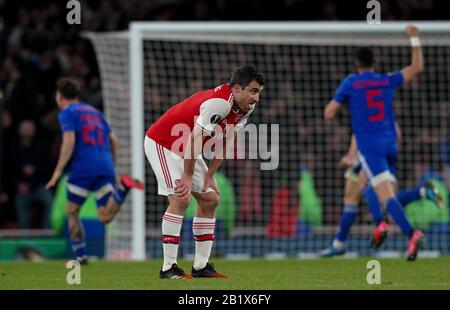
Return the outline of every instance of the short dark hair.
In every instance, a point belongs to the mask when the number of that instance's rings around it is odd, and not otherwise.
[[[62,77],[57,80],[56,86],[56,90],[60,92],[62,96],[66,99],[75,99],[80,95],[81,89],[80,83],[75,79],[74,78],[66,77]]]
[[[232,87],[237,84],[238,84],[243,88],[247,86],[253,81],[255,81],[262,86],[263,85],[265,84],[265,79],[263,75],[257,71],[257,69],[251,66],[244,66],[239,68],[234,72],[233,72],[232,76],[229,82],[230,86]]]
[[[375,66],[375,58],[373,53],[371,49],[367,47],[361,47],[356,50],[355,54],[355,58],[361,67],[368,68]]]

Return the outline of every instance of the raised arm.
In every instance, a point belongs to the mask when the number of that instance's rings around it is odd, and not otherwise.
[[[49,189],[55,186],[58,180],[61,176],[63,172],[65,167],[69,161],[72,155],[74,149],[75,141],[75,131],[68,131],[63,133],[62,144],[60,150],[60,155],[56,167],[50,180],[46,185],[46,189]]]
[[[419,75],[424,69],[424,64],[423,55],[420,43],[419,36],[419,32],[418,28],[412,25],[408,25],[405,29],[405,31],[411,39],[412,53],[412,57],[411,64],[401,70],[402,74],[404,78],[404,82],[409,82]]]

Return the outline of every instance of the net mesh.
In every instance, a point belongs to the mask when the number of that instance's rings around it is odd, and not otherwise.
[[[115,35],[107,35],[95,36],[94,46],[97,56],[97,60],[100,65],[102,80],[102,94],[105,105],[104,107],[105,115],[119,139],[119,154],[117,166],[117,173],[131,175],[131,134],[129,74],[129,49],[128,38],[120,35]],[[127,199],[122,205],[120,211],[113,222],[107,226],[106,254],[109,259],[130,259],[132,256],[132,209],[131,200]]]
[[[341,80],[353,70],[352,63],[353,52],[359,45],[371,46],[377,56],[379,71],[388,72],[398,70],[410,63],[411,51],[407,37],[403,32],[386,34],[356,33],[297,33],[266,35],[261,33],[217,35],[213,34],[144,34],[143,50],[144,76],[144,120],[146,129],[174,104],[201,90],[212,88],[227,81],[234,69],[245,64],[253,65],[264,74],[267,80],[261,99],[248,122],[256,125],[269,124],[268,137],[271,124],[279,124],[279,164],[277,170],[259,170],[261,160],[224,160],[218,176],[223,198],[218,209],[216,239],[212,255],[231,257],[263,256],[268,258],[290,256],[308,257],[316,255],[320,249],[329,246],[335,234],[343,208],[344,172],[338,165],[339,160],[348,150],[351,134],[348,111],[344,110],[331,124],[324,121],[323,110]],[[450,115],[450,51],[448,34],[428,33],[422,37],[426,67],[420,78],[400,88],[395,99],[397,118],[402,131],[398,167],[398,184],[401,189],[416,187],[426,178],[433,177],[449,187],[448,166]],[[119,172],[130,172],[130,123],[135,120],[130,119],[129,63],[128,38],[121,34],[91,34],[101,71],[105,109],[114,130],[118,133],[121,143]],[[447,209],[440,211],[425,200],[406,206],[407,215],[415,226],[424,230],[428,239],[424,247],[430,253],[449,253],[450,229]],[[381,252],[374,252],[369,247],[373,225],[365,203],[362,202],[346,248],[350,253],[364,255],[402,253],[406,247],[406,238],[394,227]],[[150,165],[146,162],[146,253],[148,257],[162,257],[161,218],[167,206],[166,198],[157,195],[157,182]],[[108,234],[108,257],[113,258],[129,255],[131,244],[131,206],[128,202],[123,208]],[[180,255],[188,257],[194,254],[194,242],[191,231],[193,211],[188,209],[183,223]]]

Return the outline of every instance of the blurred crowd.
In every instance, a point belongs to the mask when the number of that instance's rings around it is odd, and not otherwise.
[[[0,84],[1,146],[0,169],[1,173],[0,188],[0,227],[12,228],[49,227],[48,217],[51,201],[50,193],[42,190],[58,157],[60,139],[54,95],[56,79],[63,75],[70,75],[82,80],[84,92],[81,98],[102,110],[101,86],[95,53],[89,41],[83,37],[82,31],[113,31],[126,29],[131,20],[156,20],[160,21],[181,20],[219,20],[223,21],[256,20],[364,20],[367,13],[366,1],[350,0],[278,0],[129,0],[97,0],[81,1],[81,25],[69,25],[66,20],[68,0],[30,0],[12,1],[0,0]],[[382,20],[450,19],[450,6],[447,0],[396,0],[382,2]]]

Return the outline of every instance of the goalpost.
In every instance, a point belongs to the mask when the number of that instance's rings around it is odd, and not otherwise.
[[[271,171],[258,171],[260,160],[243,160],[224,162],[221,170],[221,179],[228,193],[218,213],[219,231],[213,254],[231,257],[257,256],[274,257],[311,255],[329,244],[334,236],[341,212],[344,181],[342,170],[336,164],[348,149],[351,132],[346,111],[331,125],[323,123],[322,111],[341,79],[351,72],[353,51],[357,46],[371,46],[378,57],[378,70],[386,72],[400,69],[410,62],[411,47],[404,31],[407,22],[384,22],[380,25],[370,25],[364,22],[171,22],[132,22],[129,31],[113,33],[88,33],[96,51],[100,68],[105,112],[121,142],[118,171],[146,180],[146,191],[133,191],[114,223],[108,227],[107,256],[112,259],[143,259],[147,257],[161,257],[160,232],[161,216],[167,206],[165,199],[156,195],[156,180],[144,156],[143,143],[146,129],[169,107],[198,91],[225,83],[236,66],[253,64],[267,77],[267,84],[258,105],[248,122],[258,124],[280,123],[280,161],[278,169]],[[398,180],[401,189],[416,186],[427,173],[449,186],[449,168],[445,163],[443,150],[450,133],[450,22],[414,22],[420,29],[426,69],[417,81],[401,88],[396,98],[398,120],[403,132],[400,151]],[[449,254],[450,240],[448,207],[443,211],[430,209],[427,201],[408,206],[407,213],[412,223],[428,232],[430,242],[424,248],[432,253]],[[363,203],[349,240],[348,250],[364,255],[373,255],[368,245],[372,228],[367,209]],[[394,228],[392,236],[387,242],[386,249],[400,254],[406,247],[406,240]],[[185,216],[181,254],[187,257],[193,253],[193,241],[189,234],[189,216]]]

